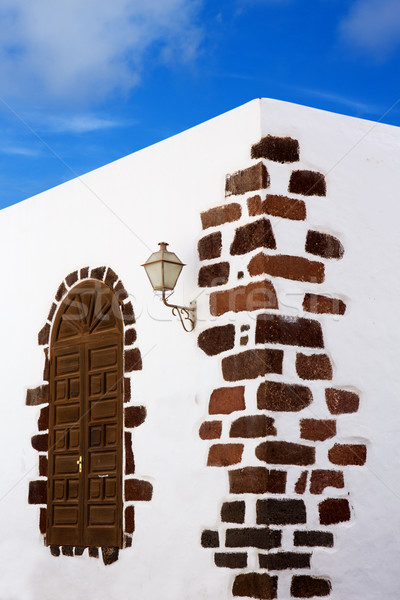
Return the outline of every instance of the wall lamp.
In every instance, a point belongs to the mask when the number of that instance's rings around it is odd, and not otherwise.
[[[176,254],[167,250],[168,242],[159,243],[160,249],[152,254],[142,266],[144,267],[151,284],[155,292],[161,292],[161,298],[163,302],[167,307],[172,308],[172,314],[178,316],[185,331],[189,332],[193,330],[195,326],[196,316],[196,307],[195,302],[192,302],[189,307],[180,306],[168,303],[168,299],[172,294],[184,264],[179,259]]]

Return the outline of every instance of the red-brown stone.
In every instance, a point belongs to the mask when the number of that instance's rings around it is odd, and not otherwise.
[[[303,305],[303,309],[308,312],[318,314],[328,314],[343,315],[346,310],[346,305],[341,299],[317,294],[308,293],[304,295]]]
[[[273,216],[295,220],[305,220],[306,216],[306,206],[304,201],[290,198],[285,196],[267,194],[264,202],[259,195],[257,195],[247,199],[247,204],[250,217],[265,214]]]
[[[130,372],[142,369],[142,363],[141,354],[139,349],[135,348],[136,349],[131,349],[125,350],[124,356],[125,364],[125,372]]]
[[[238,220],[241,216],[242,212],[240,204],[234,203],[223,205],[223,206],[212,208],[205,212],[201,213],[201,218],[203,230],[208,228],[221,225],[228,222],[232,222]]]
[[[210,447],[208,457],[207,466],[229,466],[234,464],[238,464],[241,460],[244,447],[243,444],[215,444]]]
[[[357,393],[349,391],[331,388],[325,389],[326,402],[330,413],[336,415],[357,412],[359,407],[359,397]]]
[[[308,476],[308,472],[307,471],[303,471],[296,482],[294,490],[296,494],[304,494],[306,488]]]
[[[239,386],[235,387],[225,387],[214,390],[211,395],[209,405],[209,414],[229,414],[235,411],[243,410],[245,409],[244,390],[244,386]]]
[[[298,353],[296,357],[296,370],[298,375],[305,380],[328,380],[332,379],[332,366],[328,356],[325,354],[317,354],[307,355]]]
[[[147,413],[146,407],[142,406],[131,406],[125,408],[124,412],[125,420],[125,427],[129,428],[133,428],[141,425],[144,421],[146,417]]]
[[[208,422],[203,422],[200,427],[199,431],[199,435],[201,439],[205,440],[212,439],[216,439],[220,438],[222,431],[222,421],[210,421]]]
[[[46,323],[43,327],[38,334],[38,344],[41,345],[45,345],[49,343],[50,328],[50,324]]]
[[[47,482],[44,480],[38,480],[34,481],[29,481],[29,491],[28,500],[29,504],[47,504]]]
[[[264,467],[245,467],[243,468],[229,471],[230,493],[236,494],[249,493],[261,494],[268,493],[285,493],[286,485],[287,473],[283,471],[269,470]]]
[[[222,245],[222,238],[221,233],[220,231],[212,233],[202,238],[198,243],[198,252],[200,260],[207,260],[217,258],[221,255]]]
[[[330,581],[326,579],[308,576],[309,575],[296,575],[292,577],[291,590],[291,595],[296,598],[309,598],[326,596],[330,594],[332,587]]]
[[[253,257],[250,261],[248,267],[249,275],[254,276],[264,274],[294,280],[315,283],[323,283],[325,276],[324,267],[323,263],[315,261],[311,261],[305,258],[301,257],[285,255],[268,255],[261,253]]]
[[[210,311],[213,316],[219,316],[230,311],[236,312],[247,311],[252,311],[262,309],[278,309],[278,303],[275,290],[271,282],[265,280],[253,282],[245,286],[239,286],[232,289],[210,293]]]
[[[274,419],[263,415],[252,415],[250,416],[244,416],[239,418],[232,422],[230,430],[230,437],[239,437],[248,438],[265,437],[269,435],[276,435],[276,429],[274,426]]]
[[[125,441],[125,474],[127,475],[135,473],[135,465],[132,446],[132,437],[131,432],[124,431]]]
[[[310,405],[312,401],[312,394],[310,388],[296,384],[288,384],[280,382],[265,381],[260,384],[257,393],[257,408],[274,411],[297,412]]]
[[[139,480],[135,479],[126,479],[125,482],[125,501],[150,501],[152,497],[153,492],[153,488],[152,484],[146,481]]]
[[[48,475],[48,460],[46,455],[39,455],[39,476],[43,477],[47,477]]]
[[[135,529],[134,507],[132,506],[127,506],[125,510],[125,532],[130,534],[134,533]]]
[[[329,459],[333,464],[340,465],[355,465],[362,466],[366,463],[367,450],[366,446],[362,444],[336,444],[329,450],[328,455]]]
[[[214,264],[203,266],[200,268],[198,276],[198,283],[199,287],[215,287],[226,284],[229,278],[230,266],[228,262],[220,262]]]
[[[49,385],[45,384],[32,389],[27,389],[26,401],[26,405],[33,406],[44,404],[49,402]]]
[[[269,177],[268,172],[265,166],[262,162],[260,162],[246,169],[234,173],[226,176],[225,193],[226,196],[235,195],[240,195],[250,191],[267,188],[269,185]]]
[[[38,429],[39,431],[43,431],[48,430],[49,426],[49,406],[46,406],[42,408],[41,407],[40,414],[38,421]]]
[[[336,420],[305,419],[300,420],[301,438],[313,441],[324,441],[335,436],[336,434]]]
[[[271,349],[258,349],[246,351],[232,356],[226,357],[222,359],[222,368],[223,376],[226,381],[235,381],[243,379],[253,379],[271,373],[275,373],[282,374],[283,351]]]
[[[232,592],[233,596],[255,598],[261,600],[269,600],[277,598],[277,588],[278,578],[275,576],[271,576],[267,574],[251,573],[244,573],[236,576],[233,585]]]
[[[41,434],[33,436],[32,435],[31,441],[32,447],[39,452],[47,452],[48,448],[48,434]]]
[[[314,470],[311,475],[310,494],[320,494],[324,491],[326,487],[344,488],[344,481],[343,472],[339,471],[329,470]]]
[[[41,507],[40,509],[39,528],[40,532],[44,535],[46,533],[47,525],[47,509]]]

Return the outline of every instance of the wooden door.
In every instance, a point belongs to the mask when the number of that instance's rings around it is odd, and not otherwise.
[[[46,544],[85,546],[108,546],[121,547],[122,533],[122,323],[120,310],[117,301],[109,288],[99,282],[88,281],[73,288],[58,311],[52,334],[51,353],[51,388],[49,439],[48,514],[46,538]]]

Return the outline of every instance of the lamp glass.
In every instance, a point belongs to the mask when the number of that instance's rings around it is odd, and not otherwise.
[[[152,254],[143,266],[145,269],[154,290],[156,291],[173,290],[176,284],[177,280],[184,265],[180,260],[175,253],[166,250],[167,243],[160,243],[160,250]]]

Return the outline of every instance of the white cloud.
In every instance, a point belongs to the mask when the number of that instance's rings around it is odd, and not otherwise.
[[[89,114],[76,114],[69,116],[51,116],[44,120],[42,115],[38,120],[46,130],[56,133],[76,133],[78,134],[107,129],[125,126],[131,126],[135,121],[124,122]]]
[[[0,152],[4,154],[15,155],[29,157],[36,157],[42,154],[41,150],[29,147],[8,145],[10,146],[6,146],[0,147]]]
[[[200,0],[0,0],[0,89],[5,96],[20,98],[29,93],[32,99],[54,98],[80,101],[85,98],[95,101],[115,91],[127,92],[139,82],[145,58],[150,50],[158,48],[158,59],[186,61],[191,60],[196,54],[201,37],[200,29],[196,25],[196,16]]]
[[[342,22],[340,26],[342,37],[348,42],[378,59],[382,59],[388,56],[400,42],[400,4],[399,0],[357,0],[351,9],[349,14]]]

